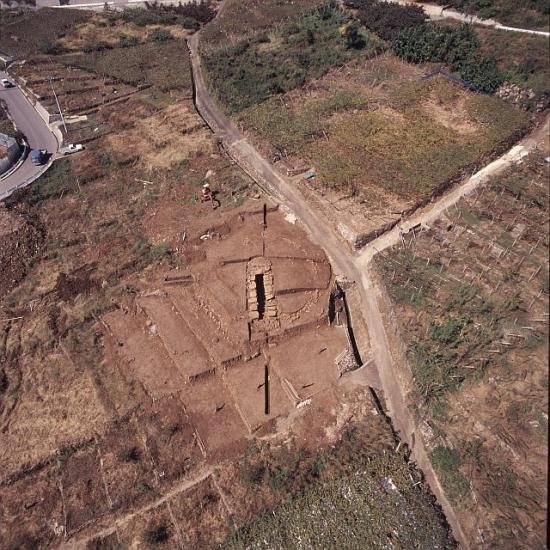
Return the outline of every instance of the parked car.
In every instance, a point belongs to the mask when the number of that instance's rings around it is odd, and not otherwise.
[[[32,150],[30,156],[31,156],[31,160],[34,165],[42,165],[46,161],[47,155],[47,151],[45,150]]]
[[[5,79],[1,79],[1,83],[4,88],[10,88],[14,86],[12,82],[10,80],[3,78]]]
[[[77,152],[82,151],[85,147],[81,144],[69,144],[69,145],[61,149],[60,152],[63,155],[68,155]]]

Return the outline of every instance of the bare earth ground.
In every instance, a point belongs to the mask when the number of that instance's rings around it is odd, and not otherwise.
[[[208,546],[292,492],[289,487],[278,493],[281,466],[290,462],[284,452],[278,467],[265,469],[258,457],[273,455],[279,437],[313,451],[338,440],[347,427],[358,421],[370,435],[362,440],[374,453],[390,449],[392,441],[365,388],[366,378],[349,375],[337,384],[338,368],[348,362],[344,328],[328,324],[328,297],[333,279],[325,254],[269,206],[264,222],[263,202],[256,199],[226,214],[226,208],[244,201],[248,182],[220,155],[213,140],[201,151],[190,148],[174,165],[161,158],[157,167],[153,146],[145,160],[129,153],[114,134],[97,140],[72,168],[86,186],[75,185],[59,191],[41,210],[50,233],[42,261],[3,303],[2,318],[22,313],[23,319],[6,324],[0,344],[8,378],[18,372],[22,378],[8,384],[9,413],[2,434],[11,449],[13,435],[20,445],[15,456],[4,457],[1,487],[7,499],[3,521],[15,547],[41,540],[54,547],[125,545]],[[140,123],[111,106],[97,111],[98,119],[110,120],[116,132],[127,131],[128,138],[141,139]],[[211,165],[223,208],[212,214],[210,206],[197,204],[197,191]],[[180,110],[165,111],[173,133],[185,148],[187,132],[206,133],[199,123],[182,119]],[[265,368],[267,364],[270,393],[269,412],[265,415]],[[247,441],[252,434],[261,438],[261,450],[250,451]],[[52,420],[61,428],[54,438],[46,440]],[[142,98],[132,98],[132,106],[145,107]],[[163,118],[153,110],[151,124]],[[264,300],[256,274],[263,279]],[[39,413],[29,421],[29,408]],[[159,101],[149,95],[144,103]],[[35,447],[25,448],[27,437]],[[37,500],[36,487],[44,488]],[[160,154],[164,144],[154,144]],[[65,397],[67,379],[71,388]]]

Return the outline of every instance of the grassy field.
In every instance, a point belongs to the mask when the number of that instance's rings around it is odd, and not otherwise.
[[[239,121],[279,154],[302,159],[317,168],[316,182],[328,188],[349,190],[369,200],[369,189],[375,188],[407,200],[414,200],[433,192],[443,182],[490,151],[522,126],[528,117],[494,97],[470,93],[441,78],[419,81],[421,72],[388,56],[363,64],[359,63],[340,75],[336,74],[312,83],[310,88],[281,99],[274,98],[240,113]]]
[[[94,72],[100,75],[115,78],[129,84],[152,84],[162,91],[175,90],[191,90],[191,79],[188,50],[184,41],[178,40],[168,40],[164,42],[152,42],[131,47],[109,49],[96,52],[73,54],[57,57],[60,62]]]
[[[547,38],[536,36],[523,35],[496,30],[479,28],[476,32],[481,42],[481,49],[483,53],[494,57],[508,80],[523,87],[532,88],[538,96],[550,90],[550,71],[547,60],[550,56],[550,46]]]
[[[405,243],[378,257],[377,265],[395,308],[400,330],[405,342],[415,385],[414,399],[418,412],[429,427],[430,456],[447,493],[464,516],[473,545],[478,543],[476,529],[481,529],[486,539],[503,547],[542,548],[546,500],[544,486],[548,422],[546,417],[548,372],[548,256],[548,168],[541,153],[534,153],[527,161],[490,181],[482,190],[461,202],[419,236],[406,238]],[[485,519],[469,516],[474,511]],[[520,517],[531,518],[523,524]]]
[[[344,34],[345,25],[350,23],[350,17],[335,6],[326,4],[321,8],[315,9],[298,16],[281,26],[257,34],[232,46],[212,48],[208,46],[204,47],[202,54],[210,85],[220,103],[230,112],[237,112],[278,94],[287,92],[322,74],[332,67],[337,66],[357,57],[371,57],[382,50],[382,42],[366,31],[358,31],[360,35],[355,43],[351,45]]]

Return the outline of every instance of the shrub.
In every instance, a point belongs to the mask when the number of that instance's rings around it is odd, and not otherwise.
[[[40,43],[38,47],[39,51],[44,54],[51,55],[55,55],[63,53],[63,47],[56,41],[45,41]]]
[[[112,48],[111,47],[108,43],[107,43],[103,41],[93,41],[84,45],[82,49],[84,52],[89,53],[97,51],[101,51]]]
[[[149,528],[145,532],[143,536],[144,542],[150,545],[154,545],[161,544],[165,542],[170,538],[170,534],[168,528],[162,524],[157,526]]]
[[[470,492],[470,482],[460,473],[459,469],[461,462],[460,456],[457,450],[447,447],[439,446],[430,451],[430,459],[435,469],[443,484],[447,493],[451,500],[455,501],[464,497]]]
[[[456,28],[430,24],[418,27],[405,29],[396,34],[392,42],[392,46],[396,54],[407,61],[413,63],[438,62],[445,63],[454,71],[458,72],[463,79],[483,92],[492,93],[502,84],[504,78],[494,59],[481,57],[478,51],[479,42],[471,26],[465,25]]]
[[[501,86],[504,81],[503,73],[500,71],[494,58],[481,58],[475,57],[470,59],[461,66],[460,71],[461,77],[466,81],[470,83],[480,90],[487,93],[493,93]]]
[[[151,3],[147,2],[145,4],[147,9],[154,12],[174,14],[186,18],[192,19],[200,23],[206,23],[212,20],[216,14],[215,10],[211,6],[211,0],[194,0],[184,4],[179,3],[177,6],[160,4],[156,1]]]
[[[140,448],[134,447],[136,446],[120,451],[117,456],[118,460],[122,462],[135,462],[139,461],[141,454],[139,449]]]
[[[177,15],[163,11],[152,10],[141,8],[133,8],[131,9],[127,9],[123,11],[121,16],[123,20],[129,23],[133,23],[139,26],[144,26],[157,24],[170,25],[177,23]]]
[[[345,5],[358,10],[358,16],[361,22],[370,30],[376,33],[384,40],[390,40],[401,30],[422,25],[425,21],[427,17],[422,8],[418,6],[409,5],[405,6],[390,2],[379,2],[376,0],[345,0]]]
[[[119,41],[118,43],[119,47],[131,47],[135,46],[139,44],[139,40],[137,37],[133,36],[129,36],[121,35],[123,36],[119,36]]]
[[[418,27],[405,29],[399,32],[394,38],[392,46],[396,54],[407,61],[412,63],[435,62],[444,62],[455,68],[474,56],[478,47],[477,37],[469,25],[462,25],[458,28],[444,27],[439,25],[429,24]]]
[[[157,42],[164,42],[170,40],[174,38],[171,32],[165,29],[156,29],[149,33],[148,38],[150,41]]]

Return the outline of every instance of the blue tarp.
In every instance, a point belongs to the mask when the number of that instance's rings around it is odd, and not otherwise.
[[[426,80],[430,78],[434,77],[438,75],[441,75],[465,88],[470,90],[476,93],[480,93],[485,95],[489,95],[478,88],[469,83],[450,74],[441,68],[438,68],[437,70],[422,77],[421,76],[421,80]]]

